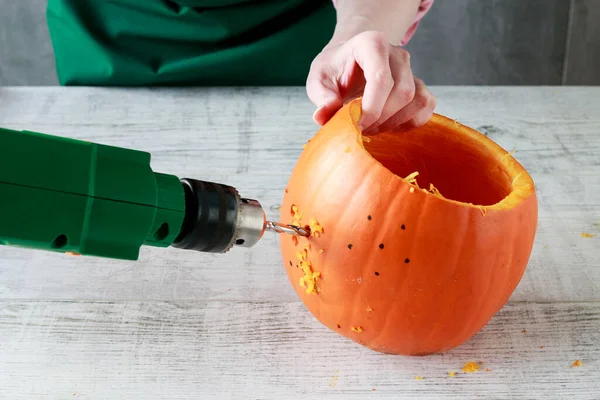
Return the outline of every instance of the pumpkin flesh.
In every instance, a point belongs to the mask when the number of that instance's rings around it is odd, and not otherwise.
[[[423,127],[406,133],[389,132],[364,139],[357,125],[361,113],[360,98],[346,105],[315,135],[301,155],[290,178],[282,206],[281,220],[303,225],[316,221],[323,231],[308,238],[281,237],[281,249],[290,282],[310,312],[321,322],[334,331],[376,351],[408,355],[422,355],[446,351],[461,344],[477,333],[506,302],[518,284],[525,270],[533,243],[537,221],[537,203],[533,182],[527,173],[510,154],[485,136],[437,114]],[[416,181],[402,178],[417,172]],[[313,285],[307,285],[307,275]]]

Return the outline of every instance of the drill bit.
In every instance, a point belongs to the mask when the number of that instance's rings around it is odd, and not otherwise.
[[[266,221],[266,229],[278,233],[284,233],[296,236],[302,236],[306,237],[310,236],[310,231],[304,228],[298,226],[276,222]]]

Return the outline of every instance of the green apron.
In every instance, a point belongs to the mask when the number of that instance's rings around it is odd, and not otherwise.
[[[55,56],[60,85],[119,86],[183,85],[240,86],[304,85],[313,59],[321,51],[333,34],[336,16],[331,0],[48,0],[47,19]]]

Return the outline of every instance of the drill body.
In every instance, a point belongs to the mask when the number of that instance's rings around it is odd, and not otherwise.
[[[0,128],[0,244],[45,250],[130,260],[137,260],[141,245],[160,247],[170,246],[207,252],[225,252],[235,245],[249,247],[258,242],[265,230],[265,213],[257,201],[240,198],[236,190],[226,185],[190,179],[180,179],[173,175],[157,173],[150,168],[150,153],[26,131],[17,131]]]

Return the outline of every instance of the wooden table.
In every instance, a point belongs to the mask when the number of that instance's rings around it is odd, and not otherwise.
[[[448,353],[419,359],[377,354],[329,331],[311,316],[293,291],[281,264],[276,235],[269,235],[253,249],[233,251],[225,255],[210,255],[172,249],[144,248],[138,263],[78,257],[5,247],[0,250],[0,399],[302,399],[306,398],[359,399],[456,399],[481,398],[600,399],[600,88],[477,88],[433,87],[439,102],[437,111],[482,131],[509,150],[516,149],[515,157],[530,171],[537,185],[540,206],[538,234],[526,275],[507,305],[471,341]],[[0,127],[39,131],[152,152],[154,171],[233,184],[246,196],[260,199],[271,218],[276,216],[283,189],[304,142],[318,129],[311,119],[313,109],[302,88],[260,89],[184,89],[0,88]],[[468,361],[483,361],[480,372],[464,374],[460,368]],[[582,232],[599,235],[591,238],[582,237]],[[584,366],[571,367],[579,359]]]

